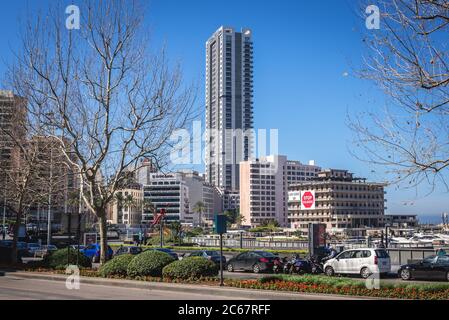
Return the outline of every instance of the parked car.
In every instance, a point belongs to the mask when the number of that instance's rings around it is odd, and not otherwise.
[[[31,256],[34,256],[37,250],[38,251],[41,247],[42,246],[38,243],[28,243],[27,246],[28,251]]]
[[[362,248],[358,249],[353,249],[344,251],[332,259],[325,262],[323,269],[328,276],[332,276],[335,274],[359,274],[365,279],[374,273],[385,274],[389,273],[391,270],[391,261],[388,252],[384,249]]]
[[[50,253],[55,251],[59,249],[54,245],[42,245],[39,249],[35,251],[34,256],[37,257],[42,257],[42,258],[50,254]]]
[[[12,245],[13,241],[11,240],[1,240],[0,243],[0,247],[4,247],[8,248],[12,247]]]
[[[222,257],[219,252],[211,250],[202,250],[198,251],[194,251],[192,252],[187,256],[192,257],[202,257],[207,259],[217,264],[218,265],[220,265],[220,261],[222,261],[224,267],[225,265],[226,267],[226,259],[223,255]],[[220,258],[221,256],[221,260]]]
[[[76,250],[80,249],[78,250],[82,251],[81,250],[86,248],[87,247],[83,245],[79,245],[79,248],[78,245],[71,245],[70,248]]]
[[[96,263],[100,261],[100,252],[101,248],[100,244],[96,243],[97,244],[91,244],[84,248],[79,251],[84,254],[87,257],[92,260],[93,263]],[[112,247],[108,246],[106,255],[106,259],[108,260],[112,258],[114,253],[113,252]]]
[[[443,280],[449,281],[449,255],[432,255],[418,262],[404,265],[402,265],[398,271],[398,275],[404,280],[417,279]]]
[[[273,254],[269,252],[261,251],[250,251],[248,252],[244,252],[229,260],[227,265],[227,269],[230,273],[236,270],[247,270],[255,272],[253,273],[258,273],[266,271],[272,271],[274,264],[274,260],[278,257]]]
[[[115,252],[115,256],[126,254],[136,255],[141,253],[142,252],[142,248],[141,247],[133,246],[122,246]]]
[[[179,258],[177,254],[178,253],[176,253],[169,249],[165,248],[150,248],[143,251],[151,251],[155,250],[157,251],[164,252],[170,255],[176,260],[180,259]]]

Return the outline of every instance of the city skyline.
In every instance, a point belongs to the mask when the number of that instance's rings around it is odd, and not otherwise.
[[[154,28],[154,39],[157,44],[167,40],[167,49],[173,61],[180,60],[185,71],[185,78],[202,83],[204,75],[204,41],[221,25],[230,25],[239,30],[243,26],[252,29],[255,41],[254,103],[255,113],[255,128],[279,128],[279,153],[306,163],[313,158],[323,168],[347,169],[359,176],[363,176],[375,181],[381,181],[382,174],[353,158],[349,153],[351,135],[345,124],[346,113],[371,108],[384,103],[383,94],[352,75],[361,58],[360,29],[364,27],[364,21],[354,13],[346,0],[337,5],[329,2],[321,7],[316,4],[297,4],[289,1],[278,4],[269,3],[274,23],[266,24],[262,21],[264,9],[268,4],[254,4],[251,18],[239,13],[220,12],[218,16],[210,17],[200,22],[191,19],[197,9],[212,10],[216,5],[202,1],[187,4],[176,3],[186,17],[174,13],[166,22],[159,18],[166,15],[170,2],[153,1],[150,7],[150,23]],[[424,198],[427,190],[423,185],[419,196],[415,197],[412,191],[395,191],[393,187],[387,187],[388,213],[442,214],[449,206],[446,193],[441,189]],[[6,34],[6,24],[19,25],[17,19],[27,6],[25,2],[17,4],[7,3],[3,12],[0,35],[9,43],[1,48],[0,55],[4,58],[0,65],[0,73],[5,73],[5,62],[11,59],[10,49],[17,46],[16,34]],[[323,16],[317,22],[307,17],[306,12],[320,12]],[[188,26],[181,34],[171,22],[175,20]],[[205,94],[200,88],[197,99],[201,105]],[[281,21],[296,17],[299,21],[293,24]],[[331,18],[341,17],[340,23],[334,25]],[[242,3],[242,11],[249,9],[249,3]],[[313,30],[317,26],[325,32]],[[186,41],[190,41],[191,45],[185,46]],[[32,8],[37,4],[27,4]],[[287,45],[291,49],[283,50]],[[316,125],[322,125],[325,131]]]

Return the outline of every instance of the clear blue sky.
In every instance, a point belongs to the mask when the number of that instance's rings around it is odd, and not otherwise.
[[[373,180],[382,179],[380,175],[373,175],[369,166],[354,159],[349,153],[351,134],[345,123],[347,114],[383,105],[383,95],[368,83],[357,78],[353,73],[362,60],[361,33],[365,25],[357,4],[351,0],[308,1],[298,0],[228,0],[224,1],[204,0],[151,0],[148,21],[152,28],[153,45],[157,48],[166,43],[169,56],[173,61],[180,61],[187,81],[199,82],[198,104],[204,105],[205,40],[221,25],[232,26],[238,29],[245,27],[253,29],[254,47],[254,88],[255,124],[257,128],[279,128],[280,153],[304,163],[313,158],[321,167],[343,168]],[[396,191],[391,186],[387,190],[387,212],[394,213],[439,214],[443,211],[449,211],[449,195],[439,191],[423,199],[424,191],[416,197],[414,191]],[[0,36],[2,43],[0,50],[0,76],[4,71],[4,62],[11,59],[11,48],[16,48],[18,27],[28,5],[32,11],[39,6],[44,6],[50,0],[30,1],[2,1],[0,16]]]

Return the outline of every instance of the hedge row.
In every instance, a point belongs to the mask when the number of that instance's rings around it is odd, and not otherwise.
[[[217,276],[218,274],[218,267],[212,262],[201,257],[190,257],[175,261],[169,254],[158,251],[146,251],[136,256],[128,255],[122,255],[115,257],[102,266],[99,271],[99,275],[103,277],[126,276],[131,278],[142,277],[163,277],[169,279],[176,279],[191,280]]]

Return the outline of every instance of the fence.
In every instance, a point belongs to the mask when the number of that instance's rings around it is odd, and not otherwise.
[[[252,239],[244,239],[223,239],[223,246],[231,248],[258,249],[302,249],[308,249],[308,241],[282,241],[278,240],[270,241],[263,241]],[[198,237],[191,238],[185,239],[186,242],[191,243],[195,243],[201,246],[210,247],[219,247],[220,243],[219,239],[211,239]]]

